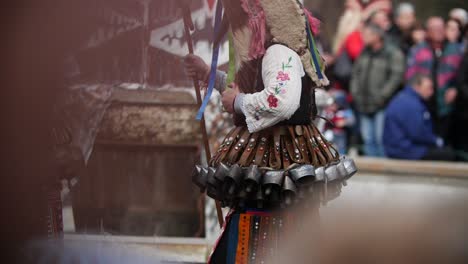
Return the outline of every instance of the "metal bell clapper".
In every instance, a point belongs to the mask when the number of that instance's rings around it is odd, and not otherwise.
[[[241,190],[238,194],[237,199],[238,197],[238,205],[242,208],[243,206],[244,208],[246,204],[245,203],[248,197],[248,194],[244,191],[246,190]]]
[[[285,204],[289,206],[290,205],[293,203],[296,197],[297,192],[297,188],[293,180],[288,176],[287,175],[284,179],[282,194],[283,200]]]
[[[259,184],[261,180],[262,174],[258,166],[256,165],[252,165],[247,169],[246,174],[246,176],[244,180],[243,184],[247,193],[253,193],[257,191]]]
[[[291,179],[299,185],[303,186],[307,186],[313,184],[315,180],[316,175],[314,166],[307,164],[306,165],[302,165],[289,171],[289,176],[290,174]]]
[[[266,171],[263,177],[263,181],[262,184],[264,192],[264,195],[271,201],[275,201],[279,200],[279,196],[281,192],[282,182],[283,184],[284,178],[284,171],[280,170],[275,170],[277,171]]]
[[[325,172],[325,167],[319,167],[318,169],[317,167],[315,171],[316,175],[316,182],[318,186],[322,187],[320,193],[322,203],[325,207],[326,203],[327,189],[327,178]]]
[[[192,182],[199,187],[201,192],[205,192],[206,188],[207,180],[208,169],[203,167],[199,165],[196,165],[193,171],[192,176]]]
[[[264,200],[263,191],[260,185],[257,189],[256,196],[255,196],[257,203],[257,207],[259,208],[263,208],[264,204]]]

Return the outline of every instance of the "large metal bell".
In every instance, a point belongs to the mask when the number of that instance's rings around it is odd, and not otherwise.
[[[227,176],[226,176],[224,180],[227,181],[231,181],[235,183],[235,185],[239,186],[241,183],[244,176],[243,170],[242,169],[238,164],[234,164],[230,169]]]
[[[235,196],[235,194],[239,189],[240,183],[242,179],[243,175],[243,172],[241,167],[237,164],[231,166],[228,173],[227,174],[224,178],[223,187],[223,192],[225,193],[226,197],[230,197],[231,198]]]
[[[315,173],[316,182],[324,182],[326,177],[325,174],[325,167],[318,167],[320,168],[316,168]]]
[[[227,165],[223,163],[220,163],[215,172],[214,176],[218,181],[223,182],[225,177],[227,176],[230,170],[230,167]]]
[[[307,164],[306,165],[302,165],[289,171],[289,175],[291,176],[291,179],[299,185],[310,185],[314,183],[316,175],[314,166]]]
[[[289,206],[290,205],[295,201],[297,193],[297,188],[293,180],[288,176],[287,175],[284,179],[284,181],[282,191],[282,195],[284,203]]]
[[[337,168],[339,176],[339,178],[343,180],[347,179],[348,175],[348,173],[346,169],[344,164],[344,160],[342,158],[338,164],[337,163]]]
[[[192,173],[192,182],[199,187],[201,192],[205,192],[207,183],[207,179],[208,169],[203,167],[200,165],[196,165]]]
[[[257,190],[261,181],[262,174],[258,166],[256,165],[252,165],[247,169],[243,184],[247,193],[255,193]]]
[[[345,158],[343,161],[344,166],[348,174],[348,175],[346,179],[352,178],[351,177],[357,172],[357,168],[355,163],[353,159]]]
[[[330,182],[332,182],[338,180],[340,177],[338,170],[337,165],[334,164],[329,166],[325,169],[325,176],[327,177],[327,181]]]
[[[284,171],[280,170],[275,170],[277,171],[269,171],[265,172],[265,173],[262,180],[262,186],[264,191],[265,199],[266,197],[269,201],[276,202],[280,200],[280,196],[282,189],[282,184],[284,180]]]
[[[220,201],[224,199],[222,199],[221,188],[221,182],[215,178],[215,175],[216,169],[212,167],[208,167],[207,182],[207,195],[212,198]]]

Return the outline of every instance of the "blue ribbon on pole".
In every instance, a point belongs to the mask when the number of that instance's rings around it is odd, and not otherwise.
[[[202,120],[204,112],[208,104],[212,94],[214,87],[216,75],[218,61],[219,53],[220,43],[215,44],[212,56],[211,66],[208,85],[207,92],[199,110],[196,116],[196,120]],[[214,35],[213,39],[216,39],[221,27],[222,13],[223,6],[222,5],[221,0],[218,0],[215,17]]]
[[[324,79],[324,78],[320,64],[317,57],[316,48],[314,40],[312,34],[310,25],[308,20],[306,19],[307,34],[308,38],[310,52],[312,56],[312,58],[318,77],[320,80]]]

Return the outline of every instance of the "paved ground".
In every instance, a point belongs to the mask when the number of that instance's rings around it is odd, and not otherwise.
[[[461,178],[441,177],[418,175],[409,176],[383,175],[361,173],[353,177],[348,186],[343,188],[341,196],[329,205],[336,207],[346,203],[347,200],[355,201],[359,199],[359,203],[380,203],[384,200],[389,199],[405,199],[405,203],[411,203],[415,206],[427,203],[431,197],[439,200],[459,198],[460,199],[468,199],[468,178]]]
[[[132,237],[94,236],[80,236],[68,235],[63,244],[49,244],[36,246],[39,263],[71,263],[70,259],[75,263],[169,263],[203,263],[210,249],[210,243],[203,240],[189,239],[144,238]],[[353,177],[348,186],[344,188],[341,196],[322,209],[322,214],[325,219],[328,213],[334,210],[347,209],[358,204],[362,207],[374,207],[389,202],[419,208],[432,202],[454,199],[468,200],[468,179],[463,177],[451,177],[416,175],[380,175],[364,172]],[[50,262],[51,258],[57,261]]]

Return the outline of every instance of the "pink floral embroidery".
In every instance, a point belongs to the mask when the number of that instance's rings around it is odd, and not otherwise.
[[[269,108],[257,106],[255,109],[254,117],[256,120],[260,120],[263,113],[266,112],[273,112],[272,108],[277,108],[279,100],[276,96],[281,94],[282,95],[286,94],[288,90],[284,89],[286,84],[290,79],[289,73],[286,73],[287,69],[293,68],[291,64],[292,60],[292,56],[291,58],[290,56],[286,64],[284,61],[282,64],[282,70],[279,71],[277,76],[276,78],[278,82],[276,86],[275,88],[274,86],[274,92],[269,95],[267,99],[268,104]]]
[[[278,75],[276,79],[283,82],[291,80],[290,79],[289,74],[282,71],[281,71],[277,73],[279,74]]]
[[[275,95],[271,94],[268,98],[267,100],[269,104],[269,107],[272,108],[276,108],[278,105],[278,99]]]

